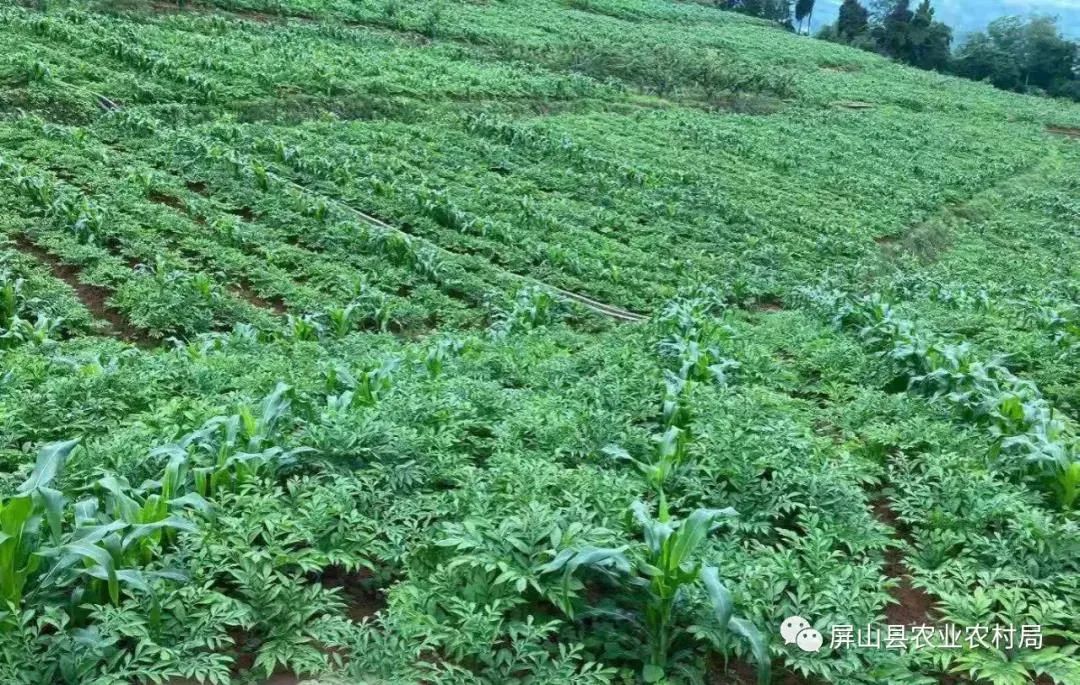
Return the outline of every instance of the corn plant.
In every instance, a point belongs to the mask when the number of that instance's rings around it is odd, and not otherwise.
[[[856,329],[860,337],[898,364],[909,379],[909,388],[937,398],[946,398],[964,419],[985,426],[994,440],[990,455],[998,467],[1027,474],[1049,493],[1060,508],[1070,510],[1080,502],[1080,449],[1071,423],[1058,415],[1032,382],[1018,378],[1005,366],[1003,356],[984,361],[976,358],[968,345],[933,341],[928,334],[897,314],[889,302],[879,294],[858,298],[836,293],[807,291],[803,293],[812,304],[834,312],[833,319],[838,326]]]
[[[733,509],[697,509],[684,520],[672,518],[664,508],[653,519],[644,503],[637,501],[632,506],[633,514],[643,533],[644,543],[633,548],[603,549],[590,548],[565,550],[540,569],[541,573],[562,573],[567,588],[575,573],[587,569],[598,569],[621,581],[627,597],[644,598],[637,607],[632,623],[646,634],[648,649],[643,661],[642,678],[647,683],[662,682],[665,678],[679,642],[690,635],[680,615],[684,610],[690,589],[699,583],[705,589],[713,615],[721,628],[745,639],[756,659],[759,683],[767,683],[770,676],[770,662],[765,639],[751,622],[734,615],[731,594],[720,581],[717,568],[701,564],[699,549],[721,518],[736,515]],[[572,616],[568,594],[561,607]]]
[[[384,293],[361,278],[356,280],[353,285],[354,302],[357,306],[365,320],[375,323],[381,331],[386,331],[393,316],[393,310],[390,301]]]
[[[17,611],[21,605],[27,583],[43,564],[42,552],[50,541],[57,545],[62,539],[61,525],[66,501],[61,492],[52,488],[51,483],[56,478],[69,454],[75,448],[77,440],[48,444],[40,450],[34,469],[28,479],[17,489],[16,494],[0,502],[0,597],[6,606]]]
[[[197,492],[186,492],[181,495],[178,490],[186,488],[185,460],[173,457],[167,464],[163,478],[158,481],[149,481],[137,488],[132,488],[125,478],[110,475],[101,478],[92,486],[103,493],[104,507],[103,512],[108,521],[123,521],[131,527],[131,532],[119,541],[120,562],[148,564],[162,544],[174,540],[176,531],[193,531],[195,526],[179,513],[185,511],[209,512],[209,504]],[[81,501],[76,505],[77,519],[84,521],[98,520],[98,498]]]
[[[19,314],[23,284],[23,279],[15,278],[6,271],[2,271],[0,275],[0,326],[8,330]]]
[[[14,183],[19,194],[29,199],[38,207],[47,208],[51,206],[57,194],[56,186],[44,176],[36,175],[24,175],[20,167],[14,167]]]
[[[373,406],[391,389],[393,374],[400,364],[400,360],[395,357],[388,357],[380,364],[364,370],[356,375],[356,384],[353,390],[357,401],[366,406]]]
[[[85,197],[77,197],[70,195],[61,195],[52,204],[49,211],[54,218],[64,229],[73,234],[77,241],[84,244],[94,242],[97,236],[103,231],[107,221],[104,211],[94,203]]]
[[[295,462],[298,455],[310,452],[310,448],[285,449],[269,443],[275,441],[278,424],[288,414],[293,398],[292,389],[280,382],[272,392],[263,399],[257,413],[244,405],[235,414],[214,417],[208,420],[197,430],[190,433],[177,442],[154,450],[151,456],[167,456],[177,473],[171,479],[179,483],[183,473],[189,473],[193,484],[193,492],[203,498],[211,498],[222,490],[234,492],[246,483],[276,474],[278,470]]]
[[[354,330],[360,312],[359,303],[354,302],[342,307],[334,307],[327,310],[326,315],[328,327],[330,331],[335,337],[340,338],[344,337]]]
[[[295,340],[302,341],[315,341],[319,339],[324,328],[317,315],[309,314],[301,316],[296,316],[288,314],[286,324],[286,332],[289,337]]]
[[[35,301],[26,299],[23,292],[24,279],[15,277],[8,271],[0,269],[0,349],[9,349],[26,343],[43,344],[58,333],[62,323],[60,319],[48,317],[38,312],[33,323],[21,316]]]
[[[727,385],[729,373],[739,367],[738,362],[724,355],[720,346],[732,338],[732,328],[723,322],[722,315],[724,310],[721,298],[712,290],[702,289],[691,296],[677,299],[669,303],[657,318],[658,329],[667,336],[659,342],[659,349],[662,356],[676,360],[679,378],[702,382],[714,380],[720,385]]]
[[[513,332],[521,330],[527,330],[548,324],[553,320],[557,313],[557,300],[548,290],[540,286],[531,286],[520,289],[516,294],[512,306],[508,309],[497,311],[490,332],[493,337],[501,337]]]
[[[462,342],[451,339],[445,339],[439,341],[429,349],[424,360],[424,364],[428,372],[430,378],[435,379],[441,374],[445,360],[462,349]]]
[[[608,445],[602,451],[610,457],[631,462],[642,475],[646,483],[656,494],[661,514],[668,515],[668,503],[664,486],[668,479],[688,458],[689,433],[685,430],[673,425],[663,433],[653,437],[655,446],[651,460],[637,460],[625,449],[616,445]]]

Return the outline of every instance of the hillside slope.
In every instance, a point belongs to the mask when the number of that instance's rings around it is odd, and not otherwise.
[[[770,665],[774,682],[883,683],[1079,683],[1080,461],[1073,418],[1080,412],[1080,107],[902,67],[865,52],[794,36],[754,20],[696,5],[647,0],[412,2],[393,0],[220,0],[210,3],[76,2],[0,7],[0,518],[0,680],[6,683],[259,682],[311,675],[326,683],[497,683],[750,682]],[[824,638],[820,652],[783,639],[780,624],[802,615]],[[920,645],[927,624],[959,646]],[[682,538],[681,561],[651,544]]]

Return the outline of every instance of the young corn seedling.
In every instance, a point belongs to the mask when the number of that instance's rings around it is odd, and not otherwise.
[[[286,329],[288,336],[295,340],[302,341],[315,341],[319,339],[324,328],[323,324],[318,321],[318,316],[309,314],[299,317],[289,314],[287,317]]]
[[[386,331],[392,318],[393,311],[386,294],[372,286],[364,280],[360,279],[354,283],[355,302],[360,309],[364,318],[377,324],[380,331]]]
[[[169,511],[198,506],[200,501],[190,496],[175,498],[169,497],[177,482],[171,466],[162,481],[146,485],[161,490],[137,502],[125,492],[126,482],[112,477],[104,477],[108,513],[99,513],[99,500],[95,496],[74,504],[74,528],[64,530],[66,498],[50,486],[77,441],[49,444],[41,450],[34,471],[13,497],[0,505],[0,598],[11,608],[18,609],[26,592],[57,592],[77,583],[70,595],[73,614],[83,602],[119,604],[121,587],[152,594],[147,579],[152,576],[177,577],[167,571],[148,575],[139,569],[153,560],[164,536],[179,530],[194,530],[193,524],[186,519],[173,515]],[[42,526],[47,523],[48,539]]]
[[[105,520],[126,522],[131,528],[131,533],[121,540],[121,561],[148,565],[162,545],[175,539],[175,531],[194,531],[194,525],[179,513],[190,510],[206,513],[210,505],[198,494],[192,491],[179,496],[177,490],[186,486],[185,460],[175,455],[167,464],[161,481],[148,481],[138,488],[132,488],[125,478],[107,475],[92,486],[103,493]],[[78,517],[85,521],[98,520],[98,498],[93,498],[76,504]]]
[[[34,324],[19,315],[34,301],[27,301],[23,295],[23,280],[15,277],[5,270],[0,270],[0,349],[7,349],[26,343],[44,343],[57,332],[61,324],[61,319],[53,319],[38,313]]]
[[[514,302],[510,309],[496,312],[490,332],[493,337],[501,337],[513,332],[521,330],[528,330],[551,323],[556,314],[556,299],[549,291],[539,286],[531,286],[520,289],[516,294]]]
[[[356,323],[359,318],[360,311],[358,303],[354,302],[342,307],[334,307],[326,311],[327,322],[330,331],[335,337],[340,338],[344,337],[354,330]]]
[[[1080,461],[1077,457],[1076,438],[1067,422],[1055,416],[1054,409],[1034,384],[1016,377],[1005,365],[1002,357],[979,362],[969,346],[932,342],[911,322],[898,317],[888,302],[879,294],[861,298],[835,293],[808,291],[804,295],[817,306],[835,312],[834,321],[838,326],[858,329],[860,337],[898,363],[909,378],[909,388],[950,402],[963,419],[985,426],[994,440],[990,455],[1000,467],[1034,479],[1065,510],[1071,510],[1080,500]],[[1000,459],[1002,455],[1013,456],[1013,460]]]
[[[734,615],[731,595],[721,582],[716,567],[702,565],[699,549],[721,518],[736,515],[733,509],[697,509],[684,520],[674,519],[663,508],[654,519],[643,502],[637,501],[632,507],[633,514],[643,533],[644,543],[633,548],[565,550],[540,569],[541,573],[563,573],[565,587],[569,587],[574,574],[586,569],[597,569],[621,581],[626,594],[637,605],[631,622],[645,633],[649,652],[643,657],[642,679],[647,683],[663,682],[681,644],[691,637],[685,619],[687,601],[691,588],[699,583],[704,587],[712,614],[721,630],[745,639],[756,660],[759,683],[767,683],[770,676],[770,662],[765,639],[752,623]]]
[[[648,485],[656,494],[659,509],[662,516],[668,516],[668,503],[664,487],[667,480],[688,458],[689,432],[672,424],[663,434],[654,437],[655,447],[652,462],[635,459],[627,450],[615,445],[606,446],[602,451],[609,456],[631,462],[640,472]]]
[[[439,340],[436,345],[432,346],[425,357],[424,363],[430,378],[435,379],[441,374],[445,360],[462,349],[462,342],[450,339]]]
[[[12,277],[6,270],[0,273],[0,325],[5,329],[10,329],[19,312],[22,298],[23,279]]]
[[[6,607],[16,612],[20,609],[27,584],[41,567],[44,558],[41,554],[50,538],[54,544],[59,544],[62,538],[61,524],[66,501],[61,492],[49,487],[78,441],[71,441],[48,444],[40,450],[35,466],[28,480],[19,487],[14,495],[0,502],[0,598]]]
[[[150,456],[168,456],[171,460],[180,460],[186,463],[194,484],[194,492],[205,498],[211,498],[222,490],[235,491],[244,484],[275,473],[282,467],[295,463],[297,455],[312,451],[304,447],[286,450],[279,446],[267,446],[275,439],[278,423],[289,411],[293,397],[292,389],[281,383],[263,400],[257,414],[244,405],[234,415],[212,417],[199,429],[187,435],[178,442],[154,450]]]
[[[354,390],[356,400],[366,406],[373,406],[392,388],[392,377],[400,362],[399,358],[391,357],[386,359],[378,366],[365,370],[357,375],[357,382]]]
[[[36,175],[30,176],[21,174],[21,168],[15,168],[15,176],[14,181],[19,194],[30,199],[33,203],[42,208],[47,208],[51,206],[56,196],[56,187],[45,177]]]

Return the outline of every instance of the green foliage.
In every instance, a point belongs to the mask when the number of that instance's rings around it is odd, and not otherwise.
[[[217,0],[192,12],[113,2],[0,7],[2,101],[0,187],[0,495],[5,607],[0,623],[0,682],[94,684],[166,682],[247,683],[288,676],[325,682],[537,683],[731,682],[755,665],[761,675],[847,684],[1038,680],[1076,683],[1077,464],[1072,416],[1080,409],[1075,301],[1077,154],[1068,137],[1079,120],[1072,104],[1012,95],[905,67],[710,6],[654,0],[591,0],[484,3]],[[770,636],[788,615],[806,616],[818,627],[885,623],[900,580],[897,561],[934,608],[924,622],[1044,624],[1044,649],[927,651],[828,649],[810,654]],[[938,63],[943,35],[927,3],[896,18],[897,48],[925,67]],[[77,437],[62,475],[32,464],[41,447]],[[735,3],[744,13],[788,20],[788,3]],[[871,44],[853,3],[843,39]],[[824,282],[844,295],[801,299],[799,287]]]
[[[1004,469],[1030,473],[1047,490],[1062,509],[1071,510],[1080,500],[1077,478],[1079,458],[1077,442],[1071,423],[1055,414],[1054,408],[1031,382],[1019,379],[1006,367],[1000,357],[983,362],[976,359],[969,346],[932,341],[927,333],[916,328],[910,321],[897,317],[889,303],[879,296],[837,299],[829,294],[810,294],[834,312],[833,319],[840,325],[857,329],[859,335],[900,365],[910,388],[936,398],[946,398],[966,420],[985,425],[995,442],[991,454]]]
[[[957,74],[976,80],[986,80],[1000,88],[1022,92],[1041,90],[1051,95],[1075,96],[1077,90],[1073,85],[1077,79],[1075,68],[1078,57],[1078,45],[1062,36],[1053,17],[1034,17],[1025,21],[1018,17],[1003,17],[992,22],[986,31],[973,34],[958,48],[955,64]]]

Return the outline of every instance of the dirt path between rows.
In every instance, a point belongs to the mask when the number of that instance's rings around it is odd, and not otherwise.
[[[912,578],[903,558],[903,553],[899,547],[893,546],[886,550],[884,572],[887,577],[898,582],[889,592],[896,602],[888,605],[885,610],[888,625],[926,625],[933,619],[935,601],[928,593],[912,584]],[[890,527],[899,541],[910,542],[908,535],[892,509],[888,498],[882,495],[872,503],[875,518],[880,522]]]
[[[62,281],[72,288],[77,298],[96,320],[106,322],[108,335],[142,347],[155,347],[156,343],[137,328],[130,324],[122,314],[110,306],[107,302],[112,293],[108,288],[84,283],[79,278],[80,271],[77,267],[61,262],[58,258],[36,244],[25,235],[19,235],[12,238],[16,249],[34,259],[47,268],[54,277]]]

